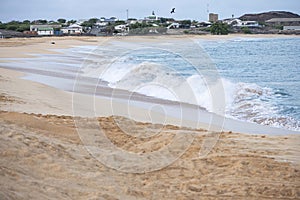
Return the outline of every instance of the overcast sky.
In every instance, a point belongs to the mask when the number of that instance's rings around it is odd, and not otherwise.
[[[0,0],[0,21],[5,22],[13,20],[21,20],[30,19],[28,20],[38,19],[57,20],[58,18],[73,19],[88,19],[94,17],[110,17],[114,16],[120,19],[126,19],[126,9],[129,9],[129,17],[134,18],[143,18],[149,15],[154,11],[156,15],[164,17],[172,17],[176,19],[186,19],[207,20],[207,11],[219,14],[219,18],[229,18],[233,14],[238,17],[246,13],[255,13],[274,10],[289,11],[300,14],[300,0],[118,0],[120,1],[114,0]],[[174,6],[176,9],[176,13],[171,15],[170,11]]]

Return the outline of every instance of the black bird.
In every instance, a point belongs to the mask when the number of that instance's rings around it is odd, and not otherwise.
[[[172,8],[171,13],[170,11],[171,15],[173,13],[175,13],[175,8]]]

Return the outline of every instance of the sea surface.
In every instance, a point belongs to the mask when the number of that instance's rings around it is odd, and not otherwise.
[[[12,59],[12,62],[0,64],[3,66],[29,72],[31,74],[24,78],[36,81],[65,90],[72,91],[73,87],[78,75],[92,79],[97,79],[102,86],[126,90],[158,98],[198,105],[210,112],[221,114],[233,119],[296,131],[300,131],[300,38],[241,38],[205,40],[200,38],[187,41],[162,42],[158,45],[150,45],[145,42],[132,42],[112,41],[106,45],[92,46],[80,46],[68,49],[58,50],[63,54],[43,55],[38,55],[34,58]],[[86,81],[86,85],[90,84]]]
[[[233,88],[232,100],[228,107],[226,115],[233,118],[277,127],[282,127],[293,130],[300,130],[300,38],[273,38],[269,39],[263,38],[235,38],[235,39],[216,41],[200,41],[200,43],[213,60],[222,76],[230,82],[229,87]]]

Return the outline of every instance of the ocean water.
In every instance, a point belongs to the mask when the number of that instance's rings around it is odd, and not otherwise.
[[[222,77],[231,82],[229,87],[233,87],[232,100],[227,109],[226,115],[233,118],[276,127],[281,127],[293,130],[300,130],[300,49],[300,38],[274,38],[270,39],[254,38],[252,39],[238,38],[220,41],[199,41],[202,46],[210,56],[217,67]]]
[[[105,45],[93,46],[80,46],[68,49],[57,50],[64,54],[48,55],[39,55],[35,58],[28,58],[16,59],[11,62],[0,64],[5,67],[10,67],[31,73],[26,78],[65,90],[72,91],[77,76],[95,79],[103,86],[125,90],[157,98],[197,105],[210,112],[238,120],[291,130],[300,131],[300,38],[235,38],[231,39],[201,40],[186,40],[164,41],[154,44],[147,42],[127,42],[113,40]],[[84,82],[85,87],[90,83]]]
[[[95,75],[99,78],[108,82],[110,87],[123,89],[159,98],[199,105],[209,111],[219,113],[214,103],[213,93],[219,93],[220,89],[224,89],[224,96],[217,101],[224,101],[225,109],[223,114],[227,117],[243,121],[298,131],[300,131],[300,38],[234,38],[236,39],[212,40],[198,40],[194,41],[200,48],[189,42],[184,42],[177,46],[181,49],[180,54],[175,49],[161,48],[139,48],[131,50],[120,56],[112,62],[109,56],[103,56],[111,63],[104,69],[85,67],[87,75]],[[186,59],[187,55],[207,63],[197,68]],[[216,78],[211,85],[205,76],[211,76]],[[207,75],[205,71],[216,70],[212,75]],[[109,54],[116,57],[111,50]]]

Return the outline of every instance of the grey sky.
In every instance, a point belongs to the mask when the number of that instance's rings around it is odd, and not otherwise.
[[[122,0],[118,1],[108,0],[48,0],[0,0],[0,21],[5,22],[13,20],[38,19],[57,20],[58,18],[75,19],[88,19],[94,17],[110,17],[114,16],[121,19],[126,19],[126,9],[129,9],[129,17],[136,18],[142,18],[151,14],[152,11],[155,11],[156,15],[164,17],[172,17],[178,19],[186,19],[207,20],[207,5],[209,4],[209,12],[219,13],[220,18],[229,18],[233,14],[238,17],[246,13],[254,13],[275,10],[280,10],[289,11],[300,14],[300,0]],[[172,7],[176,7],[176,13],[172,15],[169,13]]]

